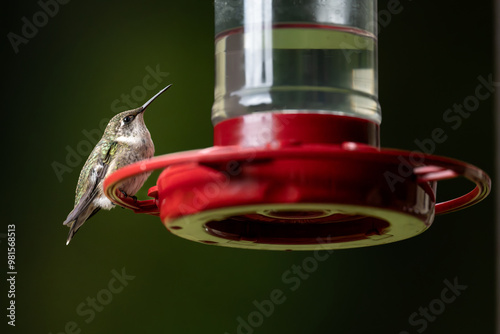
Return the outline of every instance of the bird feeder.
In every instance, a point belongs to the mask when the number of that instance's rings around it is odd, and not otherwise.
[[[411,151],[380,148],[379,129],[381,119],[377,82],[377,44],[376,1],[358,0],[335,1],[215,0],[215,97],[212,112],[214,128],[214,147],[164,155],[123,167],[104,181],[106,195],[116,204],[140,213],[157,215],[169,231],[183,238],[207,244],[250,249],[285,250],[310,250],[318,248],[335,249],[371,246],[394,242],[418,235],[431,226],[435,215],[463,209],[484,199],[490,191],[490,179],[481,169],[458,160]],[[162,168],[156,186],[149,189],[150,200],[134,201],[123,196],[119,190],[120,183],[132,176]],[[435,199],[438,181],[465,176],[476,188],[460,197],[439,204]]]

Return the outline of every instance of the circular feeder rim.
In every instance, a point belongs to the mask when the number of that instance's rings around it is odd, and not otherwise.
[[[137,213],[159,215],[159,210],[155,199],[136,201],[131,198],[126,198],[119,190],[120,183],[133,176],[178,164],[193,163],[205,164],[252,159],[252,161],[260,161],[270,159],[287,159],[287,158],[320,160],[325,159],[353,159],[365,162],[394,159],[399,157],[411,161],[415,152],[393,149],[379,149],[369,145],[350,142],[345,142],[341,145],[321,144],[305,144],[293,146],[281,146],[275,147],[271,144],[264,147],[216,146],[208,148],[168,154],[137,162],[119,169],[104,180],[104,193],[113,203],[132,210]],[[423,163],[414,166],[413,172],[417,177],[417,182],[423,184],[429,182],[464,177],[475,184],[475,188],[469,192],[459,197],[435,204],[435,214],[448,213],[469,207],[481,201],[490,193],[491,181],[488,175],[480,169],[472,165],[456,159],[421,153],[423,157]],[[155,198],[155,187],[151,187],[148,195]]]

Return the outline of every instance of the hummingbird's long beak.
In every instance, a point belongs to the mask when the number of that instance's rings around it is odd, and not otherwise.
[[[139,112],[144,112],[147,107],[160,95],[165,91],[172,86],[172,83],[161,90],[155,95],[145,103],[141,106],[141,111]]]

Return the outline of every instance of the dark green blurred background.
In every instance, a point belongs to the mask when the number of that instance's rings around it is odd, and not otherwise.
[[[411,326],[409,316],[440,297],[446,279],[468,286],[465,291],[427,326],[425,333],[493,333],[495,317],[494,196],[467,210],[438,217],[429,231],[412,239],[380,247],[336,251],[294,291],[280,277],[294,265],[298,265],[313,252],[274,252],[231,249],[193,243],[170,234],[157,218],[119,209],[100,213],[87,223],[68,247],[64,246],[68,229],[61,224],[72,207],[77,177],[86,157],[70,172],[63,174],[61,183],[52,167],[54,162],[65,164],[68,147],[75,149],[86,138],[81,131],[98,129],[100,120],[113,116],[112,102],[141,84],[149,66],[168,73],[159,86],[171,83],[175,86],[153,104],[145,118],[155,143],[157,155],[212,145],[211,106],[213,99],[213,6],[211,1],[72,1],[59,7],[59,12],[15,54],[6,36],[8,32],[21,33],[23,15],[30,19],[41,7],[35,0],[4,4],[2,11],[3,48],[3,91],[4,176],[2,233],[6,233],[6,224],[16,224],[17,234],[16,328],[7,327],[4,313],[2,323],[9,333],[108,333],[237,333],[238,317],[246,318],[256,309],[252,302],[267,299],[274,288],[284,291],[286,299],[253,333],[416,333],[423,325]],[[379,35],[380,100],[383,108],[382,146],[415,150],[414,140],[428,138],[435,127],[445,127],[448,138],[434,153],[462,159],[494,174],[494,125],[493,98],[488,99],[456,130],[451,130],[442,120],[444,111],[474,93],[478,76],[486,77],[493,72],[493,10],[491,1],[461,1],[401,0],[404,10],[391,18]],[[106,297],[113,270],[134,276],[90,322],[88,313],[82,317],[76,309],[89,298]],[[449,198],[465,189],[461,183],[444,182],[439,194]],[[138,196],[143,198],[156,178],[152,176]],[[6,288],[1,289],[3,311],[7,307]],[[2,254],[6,254],[6,239],[1,239]],[[155,93],[156,89],[147,92],[141,103]],[[386,2],[379,1],[379,10],[387,8]]]

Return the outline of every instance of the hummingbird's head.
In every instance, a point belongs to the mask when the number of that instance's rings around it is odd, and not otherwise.
[[[143,107],[139,107],[139,108],[126,111],[120,113],[114,116],[109,123],[104,133],[109,133],[112,137],[116,138],[125,137],[141,137],[149,132],[145,124],[143,115],[144,109]]]
[[[144,112],[151,102],[168,89],[172,85],[169,85],[164,88],[149,100],[145,104],[138,108],[122,112],[116,115],[111,119],[106,128],[105,133],[108,137],[116,138],[118,140],[121,138],[126,138],[125,140],[131,137],[135,137],[139,138],[150,134],[144,122]]]

